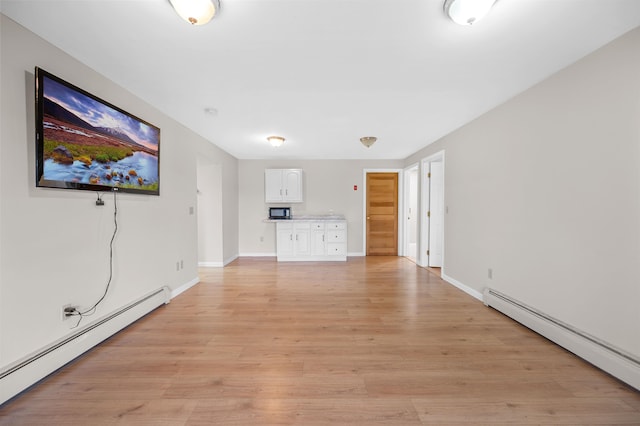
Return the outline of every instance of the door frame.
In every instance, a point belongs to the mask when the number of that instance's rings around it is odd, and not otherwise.
[[[398,210],[397,214],[398,218],[398,246],[397,248],[398,256],[404,256],[404,221],[402,220],[404,208],[404,182],[403,169],[387,168],[375,169],[363,168],[362,193],[362,256],[366,256],[367,240],[366,204],[367,198],[367,189],[366,185],[368,173],[396,173],[398,176]]]
[[[427,216],[429,209],[430,192],[429,187],[429,182],[427,174],[430,169],[429,165],[433,162],[441,162],[443,171],[442,188],[441,192],[443,200],[442,204],[445,210],[443,218],[442,262],[441,272],[444,274],[445,259],[445,240],[447,208],[446,203],[446,184],[445,180],[446,174],[445,151],[443,150],[421,160],[420,165],[420,206],[419,237],[417,262],[419,266],[428,267],[428,260],[426,252],[429,246],[429,222]]]

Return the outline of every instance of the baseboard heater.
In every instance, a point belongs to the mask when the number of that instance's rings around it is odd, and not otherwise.
[[[72,333],[0,370],[0,405],[63,366],[140,318],[163,304],[169,303],[171,291],[166,285],[110,313],[96,321],[76,330]]]
[[[640,359],[595,337],[512,298],[493,289],[485,288],[483,296],[484,304],[501,312],[594,365],[636,389],[640,390]]]

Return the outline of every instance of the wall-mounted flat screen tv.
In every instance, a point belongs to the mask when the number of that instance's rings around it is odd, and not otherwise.
[[[41,69],[36,67],[36,186],[42,187],[100,191],[115,191],[159,195],[159,157],[160,129],[133,115]]]

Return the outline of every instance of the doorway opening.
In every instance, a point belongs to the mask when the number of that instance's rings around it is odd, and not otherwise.
[[[422,200],[421,207],[420,236],[420,242],[419,265],[431,268],[442,268],[444,264],[444,253],[445,209],[444,174],[445,161],[444,150],[432,156],[422,160],[421,175],[422,190],[421,194]]]
[[[198,157],[197,162],[197,215],[198,265],[202,267],[223,267],[222,212],[222,170],[220,165],[211,163],[204,158]]]

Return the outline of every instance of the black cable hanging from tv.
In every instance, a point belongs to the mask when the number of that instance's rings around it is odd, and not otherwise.
[[[78,327],[85,316],[90,316],[94,314],[98,305],[104,300],[109,290],[112,281],[113,275],[113,244],[118,231],[117,212],[117,191],[115,190],[113,191],[114,201],[114,230],[110,241],[109,248],[109,276],[104,292],[98,301],[90,308],[84,311],[80,311],[76,310],[76,315],[80,316],[79,320],[73,328]],[[103,201],[99,193],[98,200]]]

